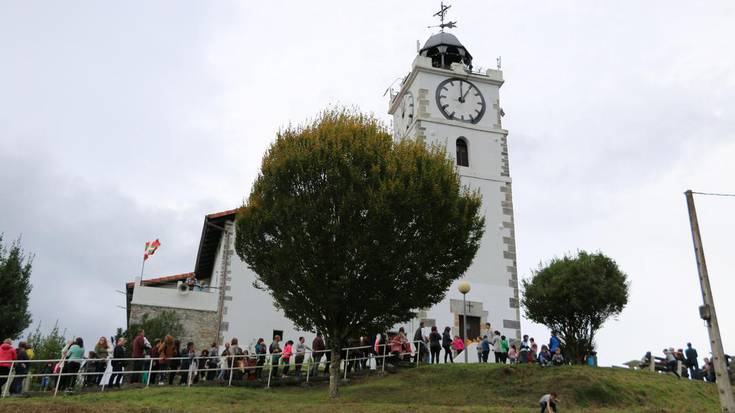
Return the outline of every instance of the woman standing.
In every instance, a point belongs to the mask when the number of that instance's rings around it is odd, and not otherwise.
[[[256,367],[256,376],[259,380],[262,376],[262,366],[265,364],[266,358],[267,349],[263,338],[259,338],[255,347],[255,352],[257,356]]]
[[[179,358],[181,354],[180,348],[181,344],[179,340],[174,340],[173,351],[173,356],[169,360],[169,366],[170,370],[168,382],[169,382],[169,385],[173,385],[174,379],[178,372],[179,368],[181,364],[181,360]]]
[[[126,341],[124,337],[119,338],[115,347],[113,351],[112,367],[113,373],[110,377],[108,387],[112,388],[115,387],[120,388],[123,376],[120,372],[123,370],[123,365],[124,361],[119,360],[126,358],[126,353],[124,345]]]
[[[447,357],[449,357],[450,362],[453,363],[453,357],[451,345],[452,345],[452,338],[450,333],[451,329],[447,326],[444,330],[442,336],[442,346],[445,352],[444,357],[444,363],[448,362],[447,361]]]
[[[170,335],[166,335],[163,341],[159,344],[158,351],[158,369],[160,372],[158,375],[159,384],[163,384],[166,379],[165,375],[167,374],[171,360],[170,360],[175,354],[174,348],[175,344],[173,337]]]
[[[272,377],[277,376],[278,372],[278,366],[280,359],[282,351],[280,347],[280,341],[281,337],[279,335],[275,335],[273,341],[270,346],[269,351],[271,355],[272,359]]]
[[[293,353],[293,342],[294,341],[290,340],[286,342],[285,347],[282,353],[281,360],[284,365],[283,371],[282,378],[287,378],[290,366],[290,359]]]
[[[107,367],[107,361],[110,351],[107,339],[105,336],[100,337],[100,338],[95,346],[94,350],[97,360],[93,363],[95,363],[95,368],[94,370],[97,374],[94,381],[96,385],[100,385],[104,373]]]
[[[429,337],[431,360],[430,360],[432,364],[439,364],[439,355],[441,350],[442,344],[442,336],[439,334],[436,326],[432,326],[431,331]]]
[[[84,358],[84,354],[85,352],[82,338],[78,337],[67,351],[66,354],[67,363],[64,369],[64,374],[69,374],[62,377],[62,388],[66,390],[69,389],[73,389],[76,383],[76,375],[81,367],[81,363]]]

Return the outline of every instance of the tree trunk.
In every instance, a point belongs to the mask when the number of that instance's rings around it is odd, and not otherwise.
[[[332,347],[331,352],[330,376],[329,389],[329,394],[330,398],[337,398],[339,395],[338,388],[340,377],[340,349]]]

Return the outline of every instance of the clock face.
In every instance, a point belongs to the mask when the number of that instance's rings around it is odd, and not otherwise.
[[[485,112],[486,106],[484,97],[478,88],[469,81],[457,78],[451,78],[441,82],[438,86],[436,92],[436,101],[439,108],[443,115],[448,119],[475,124],[480,121]]]
[[[399,137],[403,137],[408,131],[414,119],[414,99],[412,93],[409,91],[404,94],[398,107],[396,119],[396,132]]]

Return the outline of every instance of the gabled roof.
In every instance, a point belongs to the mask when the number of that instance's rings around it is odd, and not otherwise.
[[[188,272],[190,273],[185,273],[148,279],[144,279],[142,282],[143,285],[157,285],[169,283],[187,279],[195,276],[195,272]],[[135,282],[129,282],[125,285],[128,287],[134,287]]]
[[[220,240],[222,238],[225,222],[234,221],[239,208],[206,215],[204,222],[194,271],[199,279],[203,279],[210,278],[213,271]]]

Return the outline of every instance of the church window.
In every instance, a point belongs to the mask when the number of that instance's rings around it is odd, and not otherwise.
[[[456,161],[458,166],[462,166],[469,167],[468,148],[466,140],[462,136],[456,140]]]

